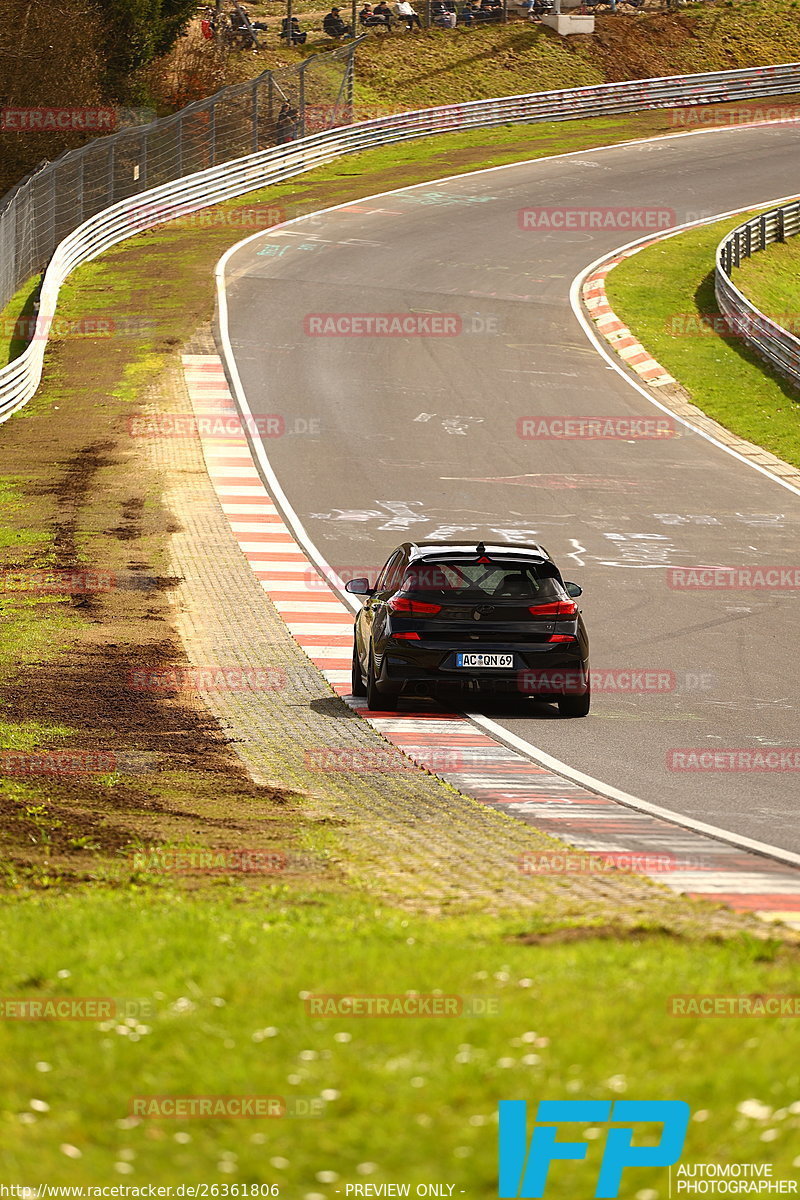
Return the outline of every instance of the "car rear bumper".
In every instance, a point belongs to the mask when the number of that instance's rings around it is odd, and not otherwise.
[[[588,658],[583,658],[580,644],[576,641],[574,648],[559,644],[547,644],[481,647],[482,651],[514,655],[514,666],[510,668],[479,667],[461,668],[453,666],[454,647],[420,645],[410,652],[387,643],[381,658],[378,682],[393,690],[418,692],[457,687],[527,696],[585,695],[589,686]]]

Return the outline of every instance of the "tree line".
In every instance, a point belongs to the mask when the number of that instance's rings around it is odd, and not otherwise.
[[[75,129],[29,128],[13,115],[13,110],[36,108],[78,109],[92,106],[147,107],[151,102],[148,68],[175,46],[196,10],[196,0],[3,0],[3,17],[0,27],[0,142],[0,195],[40,162],[83,143],[87,135]]]

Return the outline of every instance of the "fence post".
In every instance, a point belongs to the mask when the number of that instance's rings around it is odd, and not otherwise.
[[[298,96],[298,107],[297,136],[301,137],[305,135],[305,71],[309,60],[305,60],[300,67],[299,73]]]
[[[209,166],[216,166],[216,128],[215,111],[216,105],[212,102],[209,108],[209,153],[210,157]]]
[[[177,178],[183,177],[183,118],[181,117],[177,120],[176,155]]]
[[[258,78],[253,80],[251,99],[252,144],[252,148],[253,154],[259,150],[259,140],[258,131],[259,113]]]
[[[85,155],[81,153],[78,163],[77,199],[78,215],[78,224],[84,223],[85,215]]]
[[[785,241],[785,229],[784,212],[782,208],[777,209],[777,239],[780,243]]]
[[[352,124],[354,117],[354,81],[355,59],[355,48],[351,47],[349,53],[346,66],[346,82],[345,91],[346,99],[347,119],[345,123]]]
[[[109,146],[108,180],[107,191],[109,199],[109,204],[113,204],[115,196],[114,178],[115,174],[115,162],[114,145],[113,140]]]
[[[140,174],[139,178],[140,184],[140,190],[146,190],[148,183],[148,135],[144,131],[141,136],[140,159]]]
[[[54,164],[50,169],[49,216],[49,240],[48,255],[54,249],[57,242],[57,231],[56,233],[57,219],[56,209],[57,203],[57,191],[56,184],[57,168]]]

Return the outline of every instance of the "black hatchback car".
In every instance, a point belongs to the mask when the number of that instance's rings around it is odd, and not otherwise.
[[[542,545],[487,545],[483,543],[445,542],[401,545],[390,556],[373,587],[367,578],[352,579],[345,590],[365,599],[355,622],[351,694],[366,698],[370,710],[396,710],[401,695],[432,695],[455,686],[468,693],[496,692],[557,702],[562,716],[584,717],[591,707],[587,633],[575,600],[583,591],[577,584],[566,582]]]

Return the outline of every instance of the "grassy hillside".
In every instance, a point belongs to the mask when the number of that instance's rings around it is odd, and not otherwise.
[[[688,6],[674,14],[653,9],[640,13],[600,14],[594,36],[559,37],[543,26],[514,20],[504,27],[427,31],[421,34],[372,35],[358,51],[356,97],[360,104],[395,110],[486,97],[676,73],[727,69],[800,60],[800,0],[720,0]],[[300,8],[301,27],[310,31],[306,47],[292,51],[276,47],[275,32],[283,5],[280,0],[269,0],[251,6],[270,26],[264,50],[231,56],[226,75],[231,80],[246,77],[260,70],[282,66],[332,46],[319,32],[324,5],[317,3]]]
[[[800,238],[795,237],[782,244],[776,244],[744,261],[739,269],[732,271],[732,278],[736,284],[759,310],[797,333],[800,328]]]

